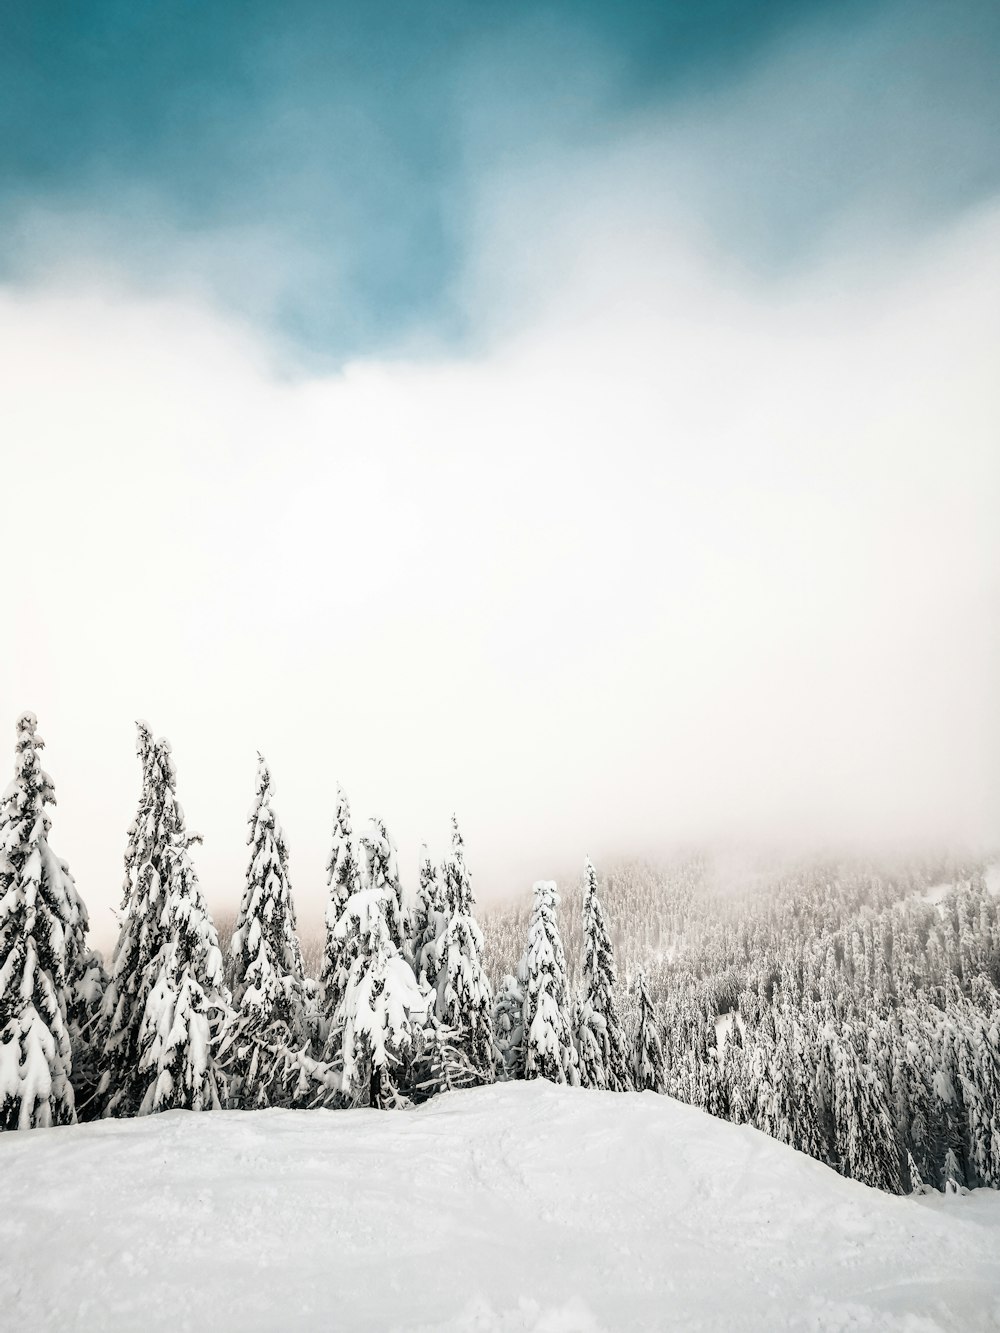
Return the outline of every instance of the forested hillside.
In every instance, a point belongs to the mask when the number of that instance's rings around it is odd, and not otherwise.
[[[1000,994],[1000,901],[998,868],[941,857],[880,863],[830,860],[721,870],[710,855],[691,855],[661,866],[633,862],[611,870],[601,888],[617,959],[626,1026],[634,1029],[637,988],[625,983],[644,969],[663,1038],[663,1090],[726,1118],[749,1123],[859,1179],[893,1190],[1000,1183]],[[515,969],[527,927],[526,901],[485,915],[486,963],[495,979]],[[573,987],[583,950],[582,886],[573,884],[563,894],[561,924]]]

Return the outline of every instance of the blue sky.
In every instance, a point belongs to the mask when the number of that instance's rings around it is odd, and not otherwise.
[[[983,3],[689,3],[316,3],[63,3],[6,3],[0,22],[0,277],[27,282],[60,266],[111,263],[141,285],[195,283],[223,307],[266,327],[291,355],[319,365],[419,339],[459,346],[475,336],[479,313],[461,291],[484,187],[535,160],[546,178],[582,151],[606,151],[652,115],[667,136],[672,126],[696,127],[683,154],[651,151],[644,165],[649,184],[741,262],[768,271],[796,263],[823,239],[832,219],[853,208],[906,228],[931,224],[980,202],[1000,186],[1000,6]]]

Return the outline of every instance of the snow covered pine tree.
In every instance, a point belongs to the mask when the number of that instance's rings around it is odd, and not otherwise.
[[[589,858],[585,864],[586,885],[583,906],[584,953],[582,993],[575,1012],[575,1030],[579,1060],[581,1084],[586,1087],[624,1092],[632,1086],[615,995],[616,983],[613,951],[598,893],[597,874]]]
[[[482,964],[483,940],[480,928],[472,913],[474,903],[469,872],[465,862],[463,840],[454,814],[452,820],[452,850],[444,865],[444,889],[447,923],[437,945],[436,1016],[454,1032],[455,1045],[464,1050],[481,1082],[493,1082],[495,1075],[495,1055],[492,1016],[493,994]]]
[[[25,712],[17,719],[16,774],[0,805],[0,1129],[22,1129],[72,1123],[76,1119],[73,1083],[73,1047],[67,1011],[74,1002],[74,971],[85,965],[86,953],[82,941],[87,921],[69,875],[47,846],[50,822],[45,807],[55,802],[53,783],[40,764],[40,752],[44,745],[33,713]]]
[[[432,987],[436,987],[440,963],[438,946],[443,937],[449,918],[440,876],[428,853],[425,845],[422,849],[414,927],[414,971],[417,977]]]
[[[502,1079],[523,1078],[524,1067],[523,1030],[524,1002],[524,991],[518,976],[512,973],[507,973],[502,977],[495,1001],[493,1014],[494,1030],[499,1062],[498,1073]]]
[[[139,722],[137,750],[142,764],[142,788],[136,820],[130,829],[127,847],[124,914],[102,1011],[106,1042],[101,1088],[105,1116],[143,1115],[174,1108],[210,1109],[223,1103],[226,1080],[215,1058],[213,1026],[230,1007],[217,935],[200,890],[189,849],[198,836],[188,834],[176,795],[176,777],[168,740],[153,741],[148,724]]]
[[[850,1025],[845,1025],[843,1034],[835,1047],[834,1105],[839,1166],[843,1174],[893,1193],[902,1193],[900,1160],[884,1084],[876,1071],[860,1059],[854,1042],[859,1039]]]
[[[360,871],[353,846],[349,802],[343,790],[338,785],[338,801],[335,815],[331,851],[327,866],[328,884],[328,899],[325,917],[326,929],[324,955],[320,976],[321,1003],[323,1014],[322,1042],[326,1044],[330,1058],[337,1054],[337,1049],[330,1048],[330,1037],[335,1028],[334,1020],[342,1005],[353,956],[350,952],[353,937],[338,936],[335,930],[349,900],[361,887]],[[339,1035],[334,1045],[339,1044]]]
[[[95,1118],[99,1110],[97,1095],[101,1072],[101,1009],[107,978],[102,956],[88,945],[89,916],[67,864],[53,853],[46,836],[41,845],[43,858],[46,863],[45,875],[51,884],[61,881],[67,907],[66,941],[66,1010],[73,1058],[72,1075],[77,1119]]]
[[[400,947],[404,932],[395,846],[381,821],[371,820],[361,837],[364,887],[352,894],[335,928],[335,935],[344,943],[352,959],[343,1001],[335,1018],[329,1044],[341,1046],[345,1095],[356,1102],[381,1109],[404,1105],[407,1099],[401,1088],[415,1045],[415,1036],[425,1022],[429,997],[420,987]]]
[[[391,942],[399,949],[404,958],[408,958],[412,947],[412,924],[404,903],[404,897],[399,875],[397,848],[380,817],[369,820],[360,837],[360,847],[363,879],[365,886],[386,893],[385,916]]]
[[[541,1077],[557,1083],[578,1084],[577,1056],[573,1044],[567,1012],[566,962],[556,919],[556,911],[559,901],[555,882],[539,881],[534,884],[534,905],[529,925],[527,946],[520,968],[523,993],[523,1078]]]
[[[633,1048],[634,1056],[633,1076],[635,1088],[640,1091],[651,1090],[661,1094],[664,1090],[664,1067],[661,1040],[658,1032],[656,1015],[650,998],[644,970],[640,970],[636,981],[636,1015]]]
[[[247,841],[251,850],[243,896],[230,947],[232,1001],[238,1016],[235,1033],[227,1033],[227,1044],[235,1050],[232,1095],[237,1104],[248,1107],[281,1104],[294,1097],[294,1089],[282,1086],[293,1071],[294,1053],[303,1051],[309,1043],[303,967],[288,873],[288,855],[282,829],[271,805],[272,791],[270,773],[263,756],[259,754],[254,799],[249,815]]]

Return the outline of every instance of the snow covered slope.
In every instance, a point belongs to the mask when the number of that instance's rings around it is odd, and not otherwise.
[[[660,1096],[586,1093],[536,1081],[449,1094],[409,1113],[345,1112],[171,1113],[146,1119],[0,1135],[0,1325],[6,1330],[528,1330],[549,1333],[595,1330],[682,1329],[986,1330],[1000,1327],[1000,1196],[991,1192],[927,1200],[889,1197],[848,1180],[748,1128],[733,1126]]]

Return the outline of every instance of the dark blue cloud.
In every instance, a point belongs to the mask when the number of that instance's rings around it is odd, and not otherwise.
[[[722,94],[786,39],[805,30],[848,62],[842,79],[832,66],[818,160],[809,161],[816,99],[783,108],[790,125],[802,116],[800,139],[744,143],[738,126],[702,140],[718,189],[691,182],[691,193],[728,243],[773,256],[795,248],[852,191],[902,179],[905,203],[921,211],[966,206],[1000,185],[998,95],[995,75],[1000,49],[1000,8],[992,3],[902,7],[793,0],[544,4],[418,0],[344,5],[307,0],[242,0],[236,3],[9,0],[0,13],[0,274],[28,278],[65,257],[111,259],[147,278],[185,273],[230,307],[266,322],[304,349],[334,357],[404,338],[417,329],[451,339],[463,335],[462,315],[449,296],[466,251],[469,196],[481,175],[548,141],[556,151],[611,139],[629,116]],[[741,225],[728,228],[735,198],[741,201]],[[914,133],[900,132],[912,104]]]

